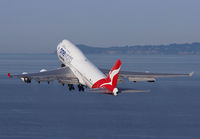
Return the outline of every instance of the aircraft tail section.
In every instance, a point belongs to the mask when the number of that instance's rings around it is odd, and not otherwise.
[[[113,92],[114,95],[117,95],[118,91],[117,87],[116,89],[117,83],[118,78],[121,65],[121,61],[118,59],[113,67],[110,71],[106,78],[100,80],[95,83],[92,87],[93,88],[106,88],[112,92]]]

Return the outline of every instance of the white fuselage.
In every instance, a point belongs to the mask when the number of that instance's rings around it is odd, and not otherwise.
[[[70,42],[66,40],[63,40],[57,47],[57,52],[59,60],[64,64],[69,67],[78,79],[80,83],[80,84],[88,86],[90,88],[91,88],[93,84],[99,80],[104,78],[106,77],[95,65],[90,62],[80,50],[79,48],[78,48]]]

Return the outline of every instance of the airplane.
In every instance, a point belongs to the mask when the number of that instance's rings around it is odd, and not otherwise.
[[[104,93],[109,94],[116,96],[120,93],[127,92],[131,92],[131,90],[121,89],[117,87],[117,83],[120,83],[124,81],[124,79],[128,79],[128,81],[133,82],[144,81],[151,82],[155,82],[156,78],[169,77],[177,77],[192,76],[193,72],[186,74],[181,74],[161,73],[139,72],[124,71],[120,71],[121,66],[122,62],[118,59],[110,71],[107,69],[102,69],[97,67],[83,54],[81,50],[69,41],[68,40],[64,40],[58,44],[57,48],[57,52],[58,58],[62,63],[60,68],[53,70],[48,71],[45,69],[40,70],[40,72],[36,73],[32,73],[28,74],[26,71],[21,74],[17,75],[12,75],[8,72],[8,77],[13,78],[21,78],[22,81],[26,83],[31,83],[31,80],[36,80],[38,83],[43,82],[48,82],[48,84],[53,81],[56,80],[64,86],[66,83],[68,86],[70,91],[75,89],[73,85],[77,85],[79,91],[84,91],[85,87],[92,89],[104,90]]]

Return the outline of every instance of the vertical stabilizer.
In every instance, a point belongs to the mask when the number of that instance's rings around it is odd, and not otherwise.
[[[118,59],[113,67],[109,73],[106,78],[100,80],[95,83],[92,88],[102,88],[102,87],[106,88],[111,91],[112,91],[114,95],[117,95],[118,91],[117,87],[116,89],[117,83],[118,78],[121,65],[121,61]]]

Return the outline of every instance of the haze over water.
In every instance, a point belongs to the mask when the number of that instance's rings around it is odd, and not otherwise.
[[[107,68],[111,68],[118,57],[122,60],[122,70],[159,72],[180,73],[187,73],[194,71],[195,73],[193,77],[159,79],[154,83],[139,82],[135,83],[128,83],[126,80],[124,84],[119,84],[119,87],[125,87],[137,89],[150,89],[150,93],[121,94],[116,97],[108,95],[75,91],[69,92],[67,86],[63,86],[55,81],[49,85],[46,83],[39,84],[33,81],[31,84],[24,84],[21,80],[8,78],[7,73],[37,72],[43,68],[48,70],[58,68],[60,65],[56,55],[43,55],[39,54],[23,55],[7,55],[0,55],[0,138],[41,139],[50,139],[83,138],[87,139],[90,138],[109,139],[113,138],[118,139],[125,138],[148,139],[152,138],[175,139],[196,139],[200,138],[200,113],[199,109],[200,105],[200,56],[187,55],[187,56],[164,55],[148,56],[132,56],[92,55],[88,55],[88,58],[95,64],[100,67]]]

